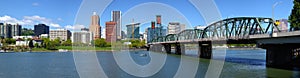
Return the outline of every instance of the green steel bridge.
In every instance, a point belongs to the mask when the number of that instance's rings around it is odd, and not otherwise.
[[[177,34],[170,34],[166,36],[163,36],[155,38],[149,42],[149,44],[166,43],[186,42],[204,41],[223,40],[241,40],[250,39],[253,35],[255,38],[257,34],[257,36],[263,35],[267,35],[268,36],[272,34],[272,32],[281,32],[277,26],[275,26],[273,20],[270,18],[250,17],[238,17],[236,18],[230,18],[218,21],[207,26],[204,30],[196,29],[187,29]]]
[[[221,20],[213,23],[209,25],[203,30],[197,29],[187,29],[177,34],[170,34],[166,36],[163,36],[155,38],[148,43],[148,50],[159,52],[171,53],[172,46],[175,47],[175,54],[184,54],[185,50],[185,44],[198,44],[198,56],[201,58],[205,58],[209,59],[213,56],[212,51],[212,44],[246,44],[250,43],[253,44],[257,44],[257,47],[262,48],[267,50],[266,55],[266,62],[268,67],[279,67],[277,68],[286,67],[290,67],[295,64],[300,67],[300,59],[299,61],[300,53],[300,31],[281,31],[275,24],[273,18],[251,17],[236,17],[234,18],[230,18]],[[299,60],[296,63],[295,60]]]

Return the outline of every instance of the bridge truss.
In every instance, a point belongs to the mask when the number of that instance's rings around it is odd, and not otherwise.
[[[209,25],[204,29],[203,30],[197,29],[187,29],[177,34],[168,34],[170,35],[158,37],[153,39],[150,43],[161,42],[183,41],[186,40],[204,40],[202,39],[209,40],[229,39],[235,39],[233,40],[242,39],[249,39],[249,35],[266,34],[271,34],[274,32],[281,32],[278,28],[278,27],[274,25],[274,21],[270,18],[252,17],[237,17],[233,18],[230,18],[218,21],[213,23]]]

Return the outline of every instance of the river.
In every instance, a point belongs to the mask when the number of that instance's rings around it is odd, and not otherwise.
[[[142,67],[152,61],[165,61],[160,69],[152,75],[146,77],[153,78],[172,78],[177,75],[177,71],[183,74],[192,74],[192,77],[195,76],[195,78],[202,78],[210,74],[211,74],[215,77],[228,78],[234,78],[232,77],[241,78],[253,78],[276,77],[281,78],[300,77],[300,72],[295,70],[287,70],[271,68],[267,68],[265,65],[265,58],[266,54],[265,50],[261,49],[226,49],[225,63],[221,58],[215,58],[214,60],[204,59],[200,59],[195,56],[197,53],[193,50],[187,50],[186,54],[190,56],[183,56],[172,54],[159,53],[159,52],[138,51],[128,52],[136,64],[140,65]],[[18,52],[14,53],[0,53],[0,78],[79,78],[80,76],[76,67],[73,57],[74,52]],[[96,59],[100,62],[99,66],[100,65],[108,78],[134,78],[138,77],[138,75],[130,73],[119,66],[116,61],[112,52],[96,52],[98,59]],[[207,73],[212,71],[209,68],[210,65],[214,68],[212,64],[213,60],[219,62],[221,69],[213,70],[213,73]],[[160,56],[161,55],[166,56],[165,59],[157,60],[156,57],[151,56],[151,54]],[[183,59],[188,67],[180,67],[184,65],[179,64]],[[213,50],[213,54],[216,55],[220,52],[225,50]],[[140,68],[142,69],[135,72],[143,71],[143,70],[147,71],[153,68]],[[186,72],[180,72],[185,69],[191,70]],[[125,52],[116,52],[119,53],[127,53]],[[193,65],[198,65],[194,68]],[[92,53],[91,51],[86,53]],[[197,70],[194,73],[193,70]]]

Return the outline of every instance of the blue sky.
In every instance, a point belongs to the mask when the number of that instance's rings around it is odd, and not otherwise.
[[[88,27],[90,22],[90,16],[92,15],[92,11],[96,10],[89,10],[85,16],[84,20],[77,23],[74,23],[77,13],[82,1],[80,0],[6,0],[1,2],[0,9],[0,22],[17,23],[22,24],[26,28],[32,28],[34,24],[40,23],[44,23],[48,25],[53,29],[62,28],[71,29],[83,27]],[[186,20],[166,19],[169,15],[171,16],[176,14],[162,14],[163,24],[166,25],[170,22],[174,21],[179,22],[186,21],[191,24],[186,24],[188,28],[193,27],[199,25],[208,25],[204,21],[201,15],[193,5],[189,2],[185,0],[124,0],[114,0],[103,12],[100,16],[100,25],[104,28],[106,22],[111,20],[111,10],[121,10],[124,16],[126,14],[144,15],[139,13],[130,12],[128,11],[133,11],[143,9],[135,6],[145,3],[153,2],[162,4],[168,8],[173,8],[174,12],[178,11],[177,15],[178,14],[182,14]],[[275,7],[275,19],[283,18],[287,19],[290,14],[293,5],[292,0],[214,0],[223,18],[244,16],[267,17],[272,17],[272,5],[277,2],[282,2]],[[144,26],[140,29],[143,31],[149,24],[149,19],[145,20],[140,19],[134,17],[130,18],[122,18],[127,20],[122,20],[124,25],[129,24],[131,20],[128,20],[134,18],[136,22],[145,22]],[[153,9],[159,9],[161,8],[153,6]],[[155,20],[155,16],[149,18]],[[154,14],[156,12],[150,11]],[[101,12],[100,10],[95,12]]]

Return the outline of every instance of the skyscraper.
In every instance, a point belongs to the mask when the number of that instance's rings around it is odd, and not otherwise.
[[[116,32],[117,39],[121,39],[122,38],[121,33],[121,20],[122,22],[121,17],[121,12],[119,11],[113,11],[112,14],[112,21],[115,22],[116,22],[116,28],[115,32]]]
[[[95,13],[97,12],[94,12],[91,18],[91,24],[89,28],[89,31],[93,33],[94,37],[94,39],[102,38],[101,37],[101,27],[99,23],[100,23],[100,21],[99,16]]]
[[[176,34],[184,30],[185,28],[185,24],[181,24],[178,22],[170,22],[168,25],[168,34]]]
[[[0,34],[1,38],[12,38],[14,36],[20,36],[21,34],[21,25],[17,24],[11,25],[13,24],[4,23],[0,23]]]
[[[111,22],[106,22],[106,28],[105,26],[106,29],[105,34],[106,38],[106,42],[115,42],[117,40],[116,29],[116,22],[110,21]]]
[[[160,36],[165,36],[166,36],[167,32],[167,30],[160,27],[153,28],[155,29],[148,27],[150,28],[148,28],[144,31],[147,31],[147,40],[146,38],[147,42],[153,41],[151,40]],[[161,34],[162,35],[160,35],[160,34]]]
[[[37,24],[39,25],[34,25],[34,30],[35,36],[40,36],[42,34],[49,34],[49,26],[48,26],[44,24]]]
[[[12,38],[14,36],[20,36],[21,34],[21,32],[22,26],[18,24],[14,24],[16,25],[12,25],[11,28],[11,34]]]
[[[0,35],[1,33],[1,38],[10,38],[11,36],[11,29],[10,31],[11,27],[11,24],[3,23],[5,24],[1,23],[0,24],[0,30],[1,28],[0,32],[1,31]]]
[[[139,35],[140,29],[139,31],[140,26],[139,28],[140,23],[131,23],[133,24],[126,25],[127,29],[127,38],[132,39],[139,39],[140,37],[140,33]]]

